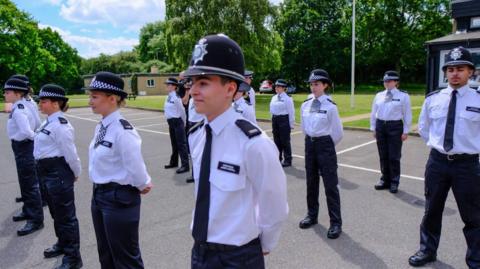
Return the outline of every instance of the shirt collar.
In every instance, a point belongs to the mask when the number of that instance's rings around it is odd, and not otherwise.
[[[326,94],[322,94],[324,95],[321,95],[317,98],[316,99],[321,102],[326,101],[324,100],[328,99],[328,96]],[[314,98],[315,100],[315,97]]]
[[[106,117],[101,120],[101,124],[105,127],[109,126],[111,123],[121,118],[121,115],[118,109],[117,110],[113,112]]]
[[[215,134],[215,135],[219,135],[224,128],[234,119],[235,119],[237,114],[231,107],[228,109],[220,115],[216,117],[213,121],[209,122],[208,121],[208,119],[206,119],[206,124],[209,124],[212,130]]]
[[[276,95],[283,97],[288,94],[285,93],[287,92],[283,92],[279,94]]]
[[[245,101],[244,97],[242,97],[237,100],[233,102],[236,103],[238,105],[244,103]]]
[[[392,94],[398,91],[399,90],[395,87],[390,90],[392,93]],[[384,91],[386,92],[389,90],[387,89]]]
[[[47,121],[52,122],[57,118],[63,116],[63,112],[62,111],[58,111],[54,113],[47,117]]]
[[[461,96],[463,96],[470,88],[468,84],[465,85],[457,89],[457,94]],[[444,92],[449,94],[450,95],[454,89],[449,85],[448,86],[445,90],[444,88]]]

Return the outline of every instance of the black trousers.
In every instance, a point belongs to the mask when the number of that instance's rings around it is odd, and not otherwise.
[[[33,155],[33,141],[31,140],[15,141],[13,139],[11,143],[15,158],[18,178],[20,186],[21,194],[24,203],[22,209],[23,213],[33,222],[38,223],[43,223],[44,218],[41,197],[39,189],[39,184],[35,169],[35,161]]]
[[[325,136],[313,138],[306,135],[305,140],[305,163],[306,173],[308,214],[311,218],[316,219],[318,218],[319,205],[319,189],[320,173],[323,179],[328,210],[331,225],[342,225],[340,201],[340,196],[338,186],[338,182],[337,167],[338,169],[337,158],[334,143],[330,136]]]
[[[49,210],[54,222],[54,227],[55,233],[58,239],[57,245],[63,249],[65,255],[63,260],[75,262],[81,259],[80,252],[80,245],[79,226],[76,214],[74,191],[74,186],[75,176],[63,156],[52,158],[42,159],[37,161],[37,173],[45,187],[46,198]]]
[[[398,185],[400,178],[400,164],[402,145],[401,135],[403,134],[403,123],[401,120],[397,121],[387,121],[377,120],[375,133],[376,133],[377,148],[379,153],[380,165],[382,175],[381,180],[387,185],[394,184]]]
[[[463,231],[467,244],[466,263],[471,268],[480,268],[480,167],[478,155],[472,155],[468,158],[449,161],[445,156],[432,148],[426,167],[425,176],[425,195],[426,199],[425,212],[420,228],[420,249],[425,252],[430,253],[436,253],[440,240],[442,220],[442,215],[449,190],[452,189],[459,211],[461,218],[465,225]]]
[[[93,195],[91,209],[93,221],[97,242],[100,263],[102,269],[121,269],[144,268],[139,245],[139,231],[140,210],[141,200],[139,190],[129,185],[121,185],[114,183],[94,185]]]
[[[265,266],[260,240],[257,238],[242,246],[237,247],[218,244],[202,243],[195,242],[192,249],[191,262],[191,269],[222,269],[226,268],[235,269],[263,269]]]
[[[290,140],[291,130],[288,115],[283,115],[277,116],[273,115],[272,120],[272,129],[274,141],[278,149],[279,153],[279,160],[282,161],[282,160],[286,163],[291,163],[292,161],[291,145]]]
[[[170,165],[178,166],[178,158],[180,155],[181,165],[183,167],[189,167],[187,147],[186,140],[185,127],[183,122],[181,118],[172,118],[167,120],[169,127],[169,131],[172,150],[170,161]]]

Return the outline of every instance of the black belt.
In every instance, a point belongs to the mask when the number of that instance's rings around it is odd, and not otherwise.
[[[272,115],[272,118],[281,118],[288,117],[288,114],[283,114],[285,115]]]
[[[257,237],[248,243],[244,245],[240,246],[231,245],[215,243],[207,242],[195,242],[195,245],[200,248],[215,251],[229,251],[238,249],[243,247],[248,246],[259,244],[260,244],[260,239]]]
[[[36,160],[37,164],[40,165],[44,166],[44,165],[48,166],[49,165],[54,165],[59,163],[60,162],[65,162],[65,158],[62,156],[60,157],[56,157],[44,158]]]
[[[138,191],[139,190],[135,187],[131,185],[124,185],[114,182],[108,182],[110,183],[100,184],[94,183],[93,186],[94,190],[103,190],[101,191],[114,190],[120,188],[134,189]]]
[[[403,121],[401,120],[385,120],[377,119],[378,122],[385,124],[396,124],[403,123]]]
[[[331,139],[330,135],[315,137],[313,137],[306,135],[306,139],[307,139],[313,142],[316,141],[329,141]]]
[[[474,160],[479,158],[479,154],[444,154],[433,148],[431,152],[434,157],[449,161],[464,160]]]

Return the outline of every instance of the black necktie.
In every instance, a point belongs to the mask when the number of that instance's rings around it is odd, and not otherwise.
[[[206,242],[207,240],[208,225],[209,219],[210,191],[210,184],[209,180],[210,174],[210,161],[211,157],[212,135],[210,125],[205,125],[206,136],[206,140],[203,152],[202,157],[199,180],[199,184],[197,194],[194,218],[192,233],[193,238],[197,241],[202,242]]]
[[[94,146],[96,148],[100,143],[101,142],[102,142],[106,134],[107,128],[108,127],[104,127],[102,123],[101,126],[99,130],[99,132],[96,138]]]
[[[445,128],[444,143],[443,145],[446,152],[450,151],[453,147],[453,138],[455,122],[456,102],[456,98],[457,90],[453,90],[452,93],[448,111],[446,126]]]

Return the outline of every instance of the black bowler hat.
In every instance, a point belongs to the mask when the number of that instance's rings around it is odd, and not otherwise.
[[[27,86],[30,86],[29,78],[25,75],[17,74],[13,75],[9,78],[14,78],[19,79],[27,83]]]
[[[400,80],[400,76],[399,76],[398,72],[390,70],[388,71],[386,71],[382,80],[383,81],[398,81]]]
[[[275,81],[275,86],[287,87],[288,85],[288,83],[283,79],[277,79],[276,83]]]
[[[97,91],[111,93],[120,96],[123,100],[128,94],[124,90],[124,82],[122,78],[115,74],[110,72],[102,71],[97,73],[96,73],[91,82],[87,90],[92,91]]]
[[[242,50],[238,44],[227,36],[223,34],[216,34],[203,37],[197,43],[194,48],[190,65],[183,76],[188,77],[204,75],[217,75],[233,79],[241,83],[244,79],[244,58]]]
[[[25,92],[27,93],[29,91],[27,83],[25,81],[15,78],[11,78],[7,80],[4,86],[4,91],[9,90],[11,90]]]
[[[313,70],[312,70],[308,79],[306,82],[322,81],[323,82],[329,84],[327,85],[332,85],[332,82],[329,76],[328,72],[322,69],[315,69]]]
[[[451,66],[466,65],[472,68],[472,69],[476,69],[472,61],[472,57],[470,51],[460,46],[453,49],[448,52],[445,59],[445,63],[442,67],[442,69],[445,73],[447,67]]]
[[[248,92],[250,89],[250,85],[244,82],[241,82],[238,88],[239,93],[240,92]]]
[[[249,70],[245,70],[244,75],[245,78],[252,78],[254,73],[253,71]]]
[[[178,80],[175,78],[171,77],[167,79],[164,83],[165,84],[178,85]]]
[[[46,84],[45,86],[44,84],[40,90],[38,98],[43,99],[54,99],[66,101],[70,100],[65,96],[65,89],[62,87],[58,85],[54,84]]]

